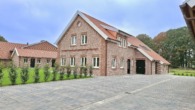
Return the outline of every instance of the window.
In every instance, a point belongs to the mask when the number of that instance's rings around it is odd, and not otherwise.
[[[99,68],[99,57],[94,57],[93,60],[93,67],[95,68]]]
[[[82,35],[81,38],[81,45],[83,45],[87,44],[87,36],[86,35]]]
[[[61,66],[65,66],[66,60],[65,58],[61,58]]]
[[[124,58],[121,58],[120,61],[120,68],[124,68]]]
[[[120,48],[122,46],[121,37],[119,37],[116,39],[119,40],[118,46],[119,44]]]
[[[28,63],[28,59],[26,58],[24,58],[24,63]]]
[[[81,66],[86,66],[87,62],[87,58],[86,57],[82,57],[81,60]]]
[[[41,59],[39,59],[41,58],[37,59],[37,63],[41,64],[39,63],[41,63]]]
[[[112,68],[116,68],[116,58],[113,58],[112,61],[112,65],[111,63],[112,67]]]
[[[123,39],[123,46],[125,49],[126,45],[126,41],[127,40]]]
[[[71,57],[70,60],[70,66],[75,66],[75,57]]]
[[[71,45],[76,45],[76,36],[72,36],[71,39]]]
[[[51,63],[50,62],[50,59],[47,59],[47,64]]]

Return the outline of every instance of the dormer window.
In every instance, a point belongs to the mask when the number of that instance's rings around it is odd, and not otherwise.
[[[121,39],[122,41],[121,37],[117,37],[118,42],[119,41],[118,45],[121,47],[122,45]]]

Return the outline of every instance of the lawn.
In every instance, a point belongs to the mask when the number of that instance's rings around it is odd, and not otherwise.
[[[187,69],[170,69],[170,73],[174,75],[185,76],[195,76],[195,70]]]
[[[2,86],[6,86],[11,85],[11,83],[9,77],[9,69],[5,69],[7,68],[3,69],[3,73],[4,73],[2,82]],[[29,78],[26,84],[29,84],[34,83],[34,76],[35,76],[34,72],[34,68],[29,68]],[[17,75],[16,85],[22,84],[21,77],[20,75],[21,69],[18,68],[17,71],[18,77]],[[40,69],[40,74],[39,72],[40,78],[39,83],[45,82],[44,79],[44,73],[43,69]],[[69,80],[74,79],[74,76],[71,74],[69,78],[66,77],[66,74],[64,74],[64,76],[63,80]],[[53,74],[51,73],[52,69],[50,69],[50,76],[47,82],[51,82],[53,77]],[[60,74],[57,74],[57,76],[56,81],[60,80],[59,78]],[[77,79],[80,79],[79,74],[77,75]],[[84,77],[84,76],[81,78],[91,78],[89,77]]]

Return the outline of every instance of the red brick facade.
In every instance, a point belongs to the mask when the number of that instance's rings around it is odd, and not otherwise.
[[[57,41],[58,49],[58,56],[57,60],[60,65],[62,58],[63,58],[64,65],[70,65],[74,59],[76,66],[81,66],[82,58],[84,56],[87,60],[87,66],[94,66],[93,58],[98,56],[99,60],[99,67],[94,68],[94,75],[100,75],[104,76],[109,75],[123,75],[128,73],[131,74],[136,74],[137,70],[136,69],[136,61],[140,59],[144,61],[145,65],[145,70],[144,74],[155,74],[160,73],[158,74],[167,73],[167,68],[166,68],[168,64],[160,64],[160,61],[158,61],[149,56],[150,54],[153,55],[153,51],[147,54],[147,51],[139,51],[139,45],[134,45],[130,44],[135,41],[130,40],[129,43],[129,37],[133,37],[132,36],[100,21],[85,14],[78,11],[77,14],[73,18],[68,26]],[[82,45],[82,38],[83,34],[87,36],[87,43],[84,45]],[[76,44],[71,46],[71,42],[75,43],[76,38]]]

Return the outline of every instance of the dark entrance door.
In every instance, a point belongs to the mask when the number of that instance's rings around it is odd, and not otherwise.
[[[31,60],[30,67],[35,67],[35,59],[33,57]]]
[[[130,65],[131,67],[131,62],[129,58],[127,61],[127,74],[130,74],[130,69],[131,71]]]
[[[56,66],[55,65],[55,59],[52,59],[52,67]]]
[[[155,74],[158,74],[157,68],[158,64],[157,66],[158,62],[155,62]]]
[[[137,60],[136,63],[136,73],[139,74],[145,74],[145,60]]]

